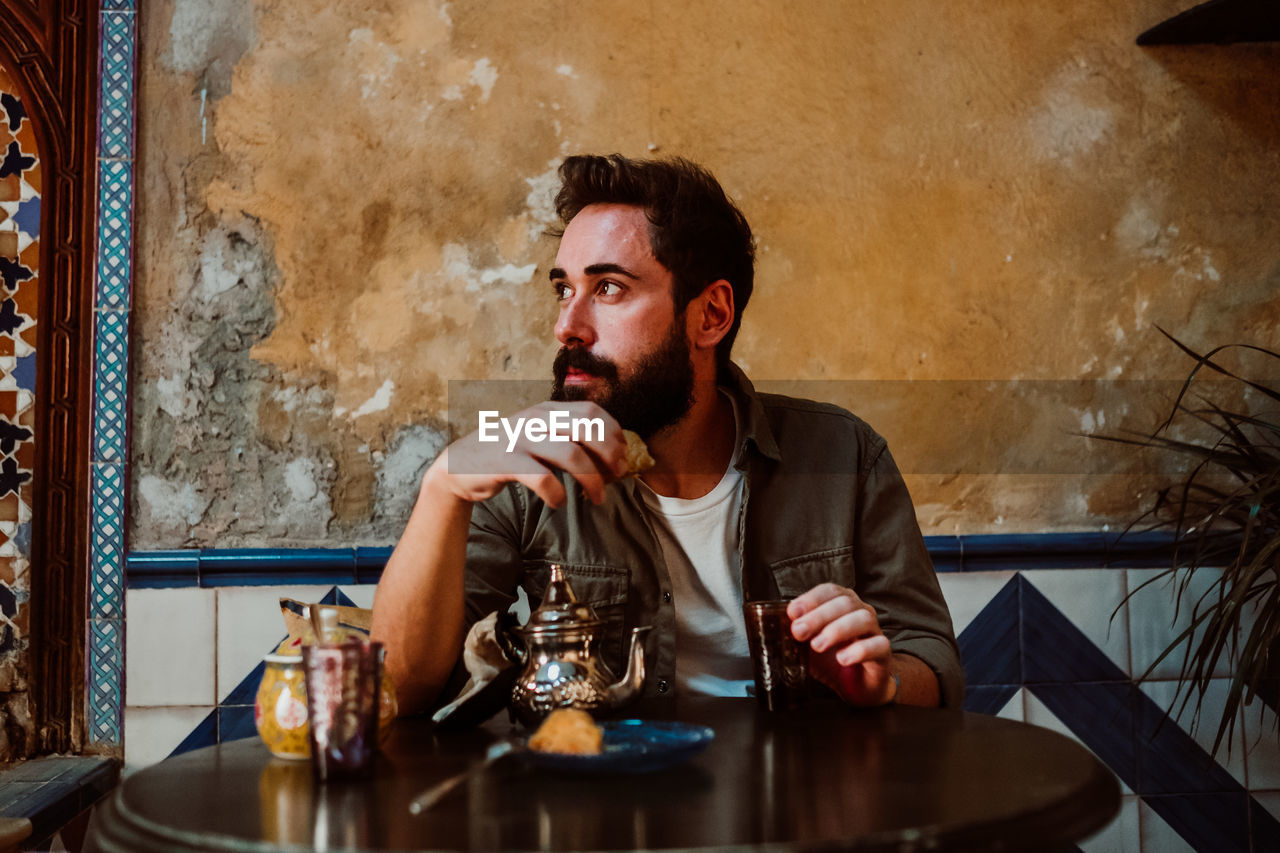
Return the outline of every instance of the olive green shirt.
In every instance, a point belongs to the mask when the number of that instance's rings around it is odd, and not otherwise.
[[[894,651],[918,657],[936,673],[945,706],[958,707],[963,699],[964,677],[950,618],[905,485],[883,439],[858,417],[834,405],[756,392],[744,374],[732,365],[722,384],[734,405],[743,444],[736,455],[745,476],[745,494],[738,520],[744,600],[794,597],[825,581],[852,589],[874,609]],[[489,613],[509,609],[522,586],[534,607],[543,596],[552,563],[561,565],[578,598],[591,604],[605,624],[600,653],[615,675],[625,671],[625,647],[632,627],[647,625],[645,695],[671,694],[676,683],[676,618],[669,571],[634,479],[612,483],[602,506],[593,505],[565,474],[568,505],[553,509],[526,488],[515,483],[473,509],[467,556],[466,619],[468,627]],[[454,684],[459,686],[466,673],[459,665]]]

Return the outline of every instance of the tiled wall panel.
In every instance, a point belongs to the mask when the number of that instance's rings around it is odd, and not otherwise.
[[[100,748],[116,748],[123,742],[124,674],[119,662],[124,653],[125,599],[124,584],[127,469],[128,352],[133,256],[136,49],[137,43],[136,9],[133,0],[109,0],[102,4],[99,20],[99,121],[97,145],[98,191],[93,394],[93,484],[91,514],[89,692],[90,741]]]

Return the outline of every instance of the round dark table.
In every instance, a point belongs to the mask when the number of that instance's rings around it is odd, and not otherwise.
[[[504,715],[473,731],[436,731],[427,720],[398,720],[371,779],[359,782],[314,784],[309,763],[274,759],[257,739],[237,741],[182,754],[129,776],[93,817],[88,844],[99,851],[264,850],[579,850],[727,848],[782,850],[1048,850],[1084,838],[1107,824],[1119,810],[1117,780],[1088,750],[1060,734],[1026,724],[966,712],[894,707],[869,711],[820,702],[784,715],[765,714],[752,700],[687,698],[634,704],[620,716],[693,722],[712,726],[717,737],[705,751],[681,766],[641,775],[577,776],[533,768],[517,758],[502,761],[478,773],[424,814],[411,817],[407,805],[417,793],[479,761],[490,741],[511,731]]]

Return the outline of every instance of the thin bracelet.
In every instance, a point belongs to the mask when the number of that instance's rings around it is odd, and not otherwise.
[[[891,671],[889,672],[895,686],[895,689],[892,695],[885,704],[896,704],[901,687],[900,677],[898,673]]]

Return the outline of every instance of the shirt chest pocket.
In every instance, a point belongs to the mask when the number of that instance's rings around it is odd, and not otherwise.
[[[589,605],[601,621],[598,648],[605,663],[616,675],[620,675],[624,659],[623,639],[627,632],[625,614],[629,588],[629,574],[625,569],[588,565],[557,563],[563,570],[567,581],[578,601]],[[537,608],[542,600],[549,582],[551,561],[525,561],[523,586],[528,596],[531,608]]]
[[[770,568],[780,596],[784,598],[794,598],[822,583],[831,582],[856,591],[856,575],[853,545],[840,548],[794,557],[771,564]]]

